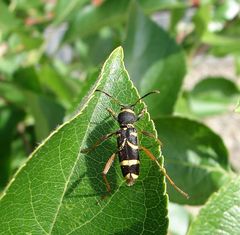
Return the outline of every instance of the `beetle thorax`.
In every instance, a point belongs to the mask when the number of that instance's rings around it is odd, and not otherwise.
[[[123,107],[118,115],[118,121],[120,126],[127,126],[127,124],[134,124],[132,123],[136,122],[136,115],[135,113],[131,108],[127,107]]]

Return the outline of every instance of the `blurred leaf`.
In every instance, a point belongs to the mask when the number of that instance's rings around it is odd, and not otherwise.
[[[30,67],[26,68],[22,68],[16,71],[16,72],[14,75],[14,82],[20,87],[25,90],[33,91],[37,93],[41,93],[42,89],[39,79],[33,67]]]
[[[231,181],[222,186],[219,191],[212,196],[208,201],[206,205],[202,208],[198,216],[191,226],[188,235],[217,234],[224,234],[235,235],[240,234],[240,228],[239,224],[240,218],[240,175]]]
[[[208,32],[208,28],[210,20],[211,20],[212,12],[212,1],[205,1],[195,1],[191,1],[200,5],[195,9],[197,10],[187,11],[190,13],[186,14],[186,19],[187,17],[185,24],[183,20],[183,23],[184,27],[182,27],[181,34],[179,34],[179,39],[182,40],[182,45],[186,52],[191,56],[197,53],[198,53],[198,49],[202,46],[202,38],[205,33]],[[196,13],[192,16],[190,15],[194,13]]]
[[[234,58],[235,58],[235,67],[236,75],[238,75],[239,77],[240,73],[240,53],[238,54],[236,54]]]
[[[87,36],[96,32],[104,26],[109,25],[114,26],[112,25],[120,24],[123,20],[127,18],[129,1],[127,0],[113,0],[109,1],[105,1],[101,6],[97,7],[93,5],[89,5],[88,7],[81,9],[79,11],[75,18],[71,20],[70,24],[69,29],[66,33],[66,40],[72,40],[76,38]],[[78,26],[81,25],[81,27]]]
[[[186,7],[190,5],[188,0],[146,0],[140,0],[138,1],[141,6],[144,10],[146,12],[152,12],[163,9],[167,9],[182,8]]]
[[[33,32],[29,30],[30,31],[22,31],[17,33],[17,37],[19,38],[19,44],[17,45],[18,47],[22,46],[24,51],[28,51],[36,48],[40,50],[40,47],[43,43],[43,39],[38,35],[39,36],[34,35],[34,33]]]
[[[182,50],[176,43],[165,31],[160,28],[142,13],[139,8],[133,5],[130,15],[127,38],[125,42],[126,58],[126,66],[133,81],[142,95],[152,90],[159,89],[161,93],[159,97],[153,96],[145,99],[148,105],[150,113],[154,118],[162,114],[168,114],[173,112],[174,105],[181,87],[182,81],[185,74],[185,59]]]
[[[231,38],[238,38],[240,35],[240,22],[239,17],[235,17],[237,18],[231,21],[226,21],[228,22],[224,21],[224,22],[226,25],[219,33],[220,35]],[[240,5],[239,6],[240,8]]]
[[[88,0],[73,0],[69,2],[68,0],[58,0],[55,7],[55,14],[56,16],[54,20],[54,23],[58,24],[63,22],[67,20],[71,17],[74,16],[77,11],[81,10],[82,6],[86,3],[91,2]]]
[[[0,82],[0,98],[3,98],[6,102],[11,103],[12,103],[16,106],[23,106],[24,104],[24,100],[25,100],[21,91],[18,87],[16,87],[14,83],[8,82]]]
[[[49,64],[43,63],[37,71],[36,71],[40,82],[42,83],[42,86],[45,86],[50,90],[56,94],[57,98],[61,101],[66,103],[67,101],[68,106],[72,101],[75,96],[76,96],[78,87],[75,81],[68,76],[62,77],[54,68],[54,67]]]
[[[40,141],[47,137],[51,131],[52,131],[59,125],[63,122],[63,119],[65,111],[63,107],[55,101],[45,96],[38,94],[36,94],[30,91],[25,91],[24,93],[25,95],[27,106],[35,121],[35,128],[37,140]]]
[[[225,54],[240,52],[240,48],[239,39],[234,37],[228,37],[221,35],[216,34],[208,32],[204,34],[202,39],[203,43],[205,43],[211,45],[211,50],[213,54],[220,56],[227,55]]]
[[[20,53],[11,55],[7,55],[3,57],[0,57],[0,72],[1,72],[8,75],[12,75],[20,66],[27,58],[27,53],[23,52],[25,53]]]
[[[168,233],[172,235],[186,235],[188,228],[190,223],[191,217],[188,211],[182,206],[177,204],[171,203],[169,203],[169,229]]]
[[[238,103],[235,109],[235,112],[240,113],[240,98],[238,102]]]
[[[2,1],[0,1],[0,34],[3,33],[5,33],[17,28],[19,26],[20,22],[9,10],[7,5]]]
[[[78,90],[77,82],[72,79],[68,76],[63,77],[56,72],[53,66],[49,64],[43,63],[36,68],[32,66],[17,70],[17,71],[14,75],[14,82],[24,91],[26,90],[31,91],[37,94],[41,94],[45,93],[50,96],[54,96],[51,94],[55,94],[56,98],[61,102],[65,104],[65,106],[69,106],[72,101],[77,94],[77,88]]]
[[[208,31],[208,26],[209,22],[211,19],[211,14],[212,4],[208,3],[206,4],[201,4],[201,5],[197,10],[197,11],[193,18],[193,21],[195,25],[195,32],[197,35],[197,40],[201,40],[200,39],[205,32]]]
[[[83,81],[80,87],[80,89],[79,93],[72,104],[72,107],[68,110],[68,114],[67,119],[72,116],[77,114],[84,103],[86,103],[86,100],[85,100],[88,96],[88,92],[92,90],[92,88],[96,82],[99,74],[99,71],[97,70],[92,70],[94,71],[89,71],[89,73],[85,81]]]
[[[21,165],[25,162],[28,155],[31,151],[29,153],[29,150],[33,150],[33,146],[29,145],[31,144],[31,141],[29,133],[28,134],[26,130],[23,130],[26,132],[22,133],[21,132],[21,136],[18,135],[12,140],[11,145],[11,149],[10,160],[11,158],[10,167],[10,179],[12,176]]]
[[[15,108],[13,106],[9,106],[7,107],[0,107],[0,189],[2,189],[6,184],[9,179],[11,169],[10,164],[11,166],[11,160],[10,156],[11,150],[11,143],[16,133],[17,125],[19,121],[23,119],[24,115],[23,111]]]
[[[219,3],[217,7],[215,7],[214,16],[214,20],[221,21],[231,20],[235,17],[236,17],[239,12],[240,8],[239,3],[239,1],[233,0],[227,0],[229,1],[224,1],[220,3]]]
[[[185,9],[183,8],[178,8],[176,9],[172,9],[171,12],[171,16],[169,30],[173,35],[176,33],[176,27],[177,25],[180,21],[182,17],[183,17],[185,13]]]
[[[43,7],[43,1],[37,1],[21,0],[12,0],[11,3],[14,7],[16,9],[21,9],[26,11],[28,10],[35,9],[35,10],[40,7]]]
[[[66,35],[66,40],[71,40],[81,37],[96,33],[101,28],[105,26],[115,26],[120,24],[126,21],[129,15],[128,8],[132,1],[126,0],[113,0],[109,1],[105,1],[99,6],[89,5],[86,7],[78,9],[76,16],[75,14],[71,17],[70,22],[70,26],[68,31]],[[187,1],[183,0],[185,2],[173,0],[170,1],[164,0],[165,1],[159,0],[160,1],[150,0],[146,1],[144,0],[138,2],[147,13],[151,13],[154,11],[162,9],[180,7],[187,5]],[[79,1],[75,0],[74,2]]]
[[[197,83],[189,95],[190,107],[192,111],[196,114],[201,116],[210,115],[214,115],[229,111],[230,105],[235,102],[239,94],[239,90],[237,86],[230,80],[224,78],[218,77],[209,77]]]
[[[163,154],[165,157],[165,162],[168,173],[170,175],[177,185],[190,195],[190,199],[185,199],[169,185],[168,189],[169,197],[172,202],[183,203],[194,205],[200,205],[204,203],[210,195],[218,189],[223,182],[229,179],[230,175],[230,169],[227,150],[221,138],[203,124],[183,118],[177,117],[167,117],[165,118],[159,118],[154,121],[158,132],[158,135],[163,144]]]
[[[82,155],[81,150],[91,145],[103,135],[119,128],[116,123],[109,116],[106,107],[119,111],[120,107],[103,94],[97,94],[93,93],[96,87],[112,94],[122,102],[132,103],[139,97],[136,90],[129,79],[122,60],[123,56],[122,48],[118,48],[110,56],[104,65],[100,77],[95,86],[89,93],[89,98],[73,119],[64,124],[49,136],[33,153],[14,177],[1,198],[0,205],[0,224],[1,232],[6,233],[11,230],[12,233],[16,233],[51,234],[142,234],[147,233],[166,234],[168,225],[167,210],[167,197],[165,193],[165,187],[164,180],[156,165],[147,156],[142,156],[141,167],[141,175],[135,185],[131,187],[127,187],[121,175],[119,167],[110,170],[108,177],[112,188],[112,194],[104,200],[99,199],[106,190],[101,173],[107,159],[116,149],[116,140],[104,143],[91,153]],[[153,124],[147,113],[136,125],[150,132],[155,133]],[[153,139],[143,138],[141,144],[154,144]],[[159,146],[152,146],[151,151],[159,157]],[[136,105],[136,112],[143,108],[143,104]]]
[[[84,38],[81,43],[84,43],[85,47],[85,57],[84,59],[82,53],[79,53],[83,64],[84,61],[88,67],[90,67],[98,65],[106,58],[109,53],[111,53],[112,49],[116,47],[118,43],[116,43],[114,32],[109,28],[105,27],[107,28],[102,28],[97,34],[93,34]]]
[[[195,119],[197,118],[195,114],[194,114],[190,108],[189,101],[189,92],[188,92],[184,90],[180,95],[175,106],[174,110],[174,114],[177,115],[186,117]]]

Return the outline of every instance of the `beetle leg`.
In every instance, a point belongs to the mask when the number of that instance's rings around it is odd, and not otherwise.
[[[108,160],[106,164],[102,173],[103,179],[104,181],[108,192],[110,193],[111,189],[111,188],[106,176],[115,159],[116,155],[116,153],[114,153]]]
[[[120,147],[119,147],[118,151],[119,153],[122,149],[123,151],[123,147],[124,148],[127,141],[127,138],[124,138],[123,142],[122,142]]]
[[[137,116],[137,121],[141,118],[142,118],[146,111],[147,111],[147,107],[145,106]]]
[[[106,135],[101,137],[94,145],[88,148],[81,150],[81,153],[87,153],[93,150],[101,144],[106,140],[114,135],[115,135],[119,132],[118,131],[116,132],[110,133]]]
[[[162,142],[159,140],[161,139],[159,139],[153,134],[149,132],[143,131],[141,131],[139,132],[149,137],[153,138],[158,142],[160,146],[163,146]]]
[[[117,116],[113,110],[109,108],[107,108],[107,110],[114,119],[117,120]]]
[[[141,145],[140,150],[143,150],[148,157],[152,160],[155,161],[158,166],[162,172],[164,176],[168,179],[169,183],[180,193],[185,197],[188,199],[189,197],[189,195],[180,189],[168,175],[164,167],[160,165],[160,164],[155,156],[146,148],[142,146]]]

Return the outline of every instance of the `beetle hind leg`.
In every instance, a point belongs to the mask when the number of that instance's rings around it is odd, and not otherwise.
[[[140,150],[143,150],[145,153],[151,160],[155,161],[158,166],[163,174],[168,180],[171,185],[181,194],[188,199],[189,197],[189,195],[179,188],[170,177],[167,173],[164,167],[160,165],[160,164],[155,156],[146,148],[142,146],[141,145]]]

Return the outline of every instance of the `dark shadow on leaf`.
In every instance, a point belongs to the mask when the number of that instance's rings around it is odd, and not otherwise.
[[[100,193],[104,196],[107,192],[106,187],[102,177],[102,172],[108,160],[113,153],[116,152],[117,148],[116,136],[113,136],[105,141],[100,145],[93,150],[86,154],[85,155],[87,170],[87,176],[90,180],[91,185],[98,195]],[[108,121],[104,120],[95,127],[89,135],[87,142],[87,146],[90,147],[95,143],[103,136],[118,130],[117,124],[115,127],[116,122],[113,120]],[[114,162],[107,175],[107,178],[111,186],[111,191],[114,192],[117,186],[116,183],[116,172],[115,168],[116,164],[116,161],[118,161],[117,156]]]
[[[72,183],[71,183],[64,196],[68,198],[68,197],[72,197],[71,196],[74,192],[74,191],[81,183],[86,174],[85,172],[84,174],[83,174],[79,177]]]

